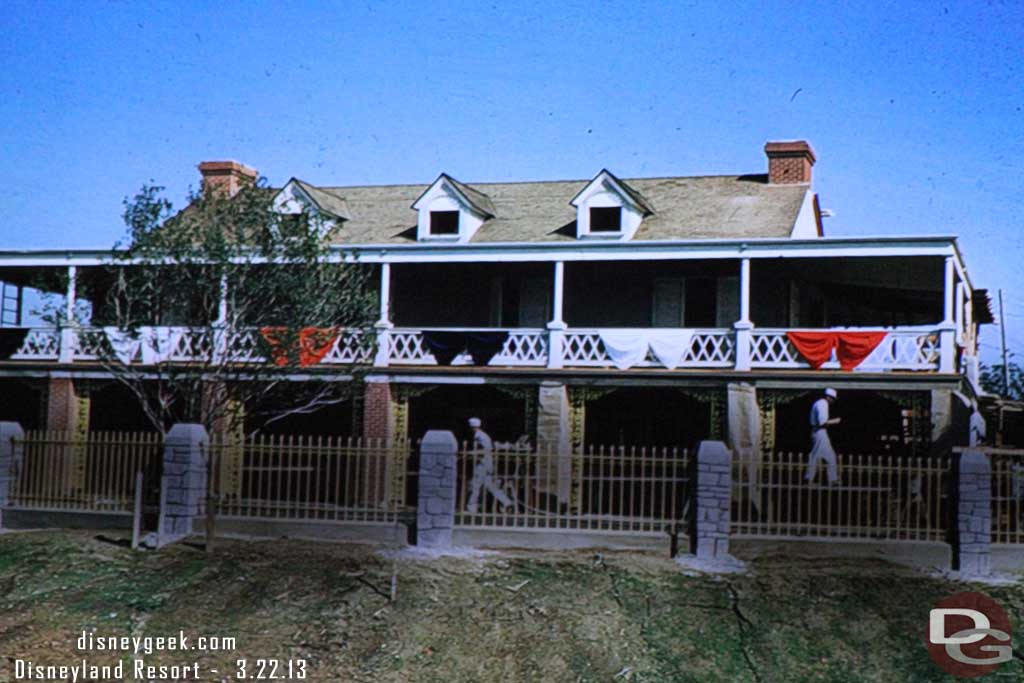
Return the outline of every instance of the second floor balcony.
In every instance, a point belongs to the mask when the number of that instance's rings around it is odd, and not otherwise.
[[[824,369],[869,372],[903,371],[954,374],[961,371],[963,356],[975,356],[977,321],[973,313],[973,296],[955,256],[894,257],[883,256],[625,261],[438,263],[373,263],[380,316],[374,330],[338,331],[316,364],[326,369],[352,364],[382,367],[461,367],[691,371],[712,370],[763,371]],[[103,326],[102,305],[96,305],[91,320],[58,327],[25,327],[5,358],[15,363],[96,363],[117,339],[117,331]],[[133,364],[202,362],[213,344],[210,326],[154,326],[134,341],[118,341],[120,360]],[[844,365],[839,348],[812,360],[798,342],[801,338],[868,335],[872,344],[853,368]],[[261,352],[260,331],[239,326],[230,332],[229,357],[253,361]]]
[[[378,333],[378,353],[374,353],[361,331],[339,332],[318,365],[329,366],[362,363],[380,366],[476,366],[520,368],[722,369],[810,369],[810,365],[789,339],[788,332],[818,332],[822,330],[752,329],[749,334],[729,328],[679,329],[682,346],[662,356],[649,349],[625,359],[609,350],[605,340],[665,332],[654,328],[567,328],[561,331],[538,328],[394,328]],[[100,328],[82,327],[62,330],[52,327],[29,328],[8,360],[17,361],[90,363],[112,353],[102,348],[114,333]],[[931,327],[878,329],[887,336],[857,367],[858,371],[878,372],[895,370],[940,372],[942,362],[942,329]],[[183,327],[160,328],[161,348],[149,349],[144,338],[124,352],[123,361],[142,366],[159,362],[202,362],[209,354],[208,330]],[[484,363],[465,349],[440,362],[431,346],[432,336],[440,335],[482,335],[500,338],[500,344]],[[259,358],[259,330],[249,330],[233,334],[235,359],[250,361]],[[834,353],[820,368],[837,370],[841,367]],[[740,364],[745,357],[748,361],[747,368]],[[844,328],[836,332],[858,331]],[[946,352],[955,355],[956,347]],[[739,345],[747,346],[738,354]]]

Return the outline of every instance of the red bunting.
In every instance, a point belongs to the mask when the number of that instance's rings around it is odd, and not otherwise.
[[[786,337],[814,369],[819,369],[825,362],[829,361],[834,349],[842,371],[849,371],[860,365],[886,337],[888,333],[879,331],[865,332],[799,332],[789,331]]]
[[[288,329],[281,327],[262,327],[260,332],[264,339],[270,344],[273,361],[277,366],[285,366],[289,364],[291,355],[295,352],[297,346],[299,365],[305,367],[318,364],[330,351],[338,336],[338,330],[334,328],[323,328],[309,327],[299,330],[297,337],[293,342],[293,348],[287,349],[283,347],[288,341]]]
[[[838,342],[837,332],[800,332],[788,331],[786,336],[800,354],[808,361],[812,368],[818,369],[831,358],[832,352]]]
[[[839,340],[837,356],[841,369],[849,371],[860,365],[878,346],[886,338],[887,332],[843,332],[838,334]]]

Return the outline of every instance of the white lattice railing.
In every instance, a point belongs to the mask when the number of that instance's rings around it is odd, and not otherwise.
[[[207,328],[164,327],[148,329],[135,340],[120,340],[119,352],[128,362],[146,364],[158,361],[190,362],[207,360],[218,342]],[[877,372],[893,370],[938,371],[940,367],[941,335],[933,328],[904,328],[888,331],[887,338],[858,366],[857,371]],[[732,368],[736,362],[736,334],[731,328],[693,330],[692,338],[679,364],[680,368]],[[488,365],[510,367],[546,367],[549,363],[549,332],[543,329],[522,328],[508,330],[508,337]],[[750,333],[751,369],[802,369],[810,367],[785,335],[787,330],[755,328]],[[601,340],[602,330],[570,328],[563,333],[561,367],[615,367]],[[424,329],[396,328],[388,331],[388,365],[436,365],[436,360],[424,340]],[[372,345],[362,331],[343,331],[320,362],[327,365],[341,365],[373,362]],[[31,328],[10,360],[55,361],[60,358],[61,330],[54,328]],[[112,352],[113,332],[100,328],[78,328],[71,337],[74,341],[74,360],[94,361]],[[230,335],[224,354],[241,362],[259,362],[262,346],[259,330],[252,329]],[[648,368],[664,367],[652,353],[635,367]],[[467,352],[453,359],[452,365],[472,365],[473,361]],[[426,328],[433,331],[472,332],[470,328]],[[838,369],[838,364],[834,357],[823,368]]]
[[[59,356],[60,344],[60,332],[54,328],[32,328],[27,333],[21,345],[11,357],[12,360],[57,360]]]
[[[500,366],[543,366],[547,364],[548,354],[548,336],[546,331],[539,329],[520,328],[508,330],[509,334],[503,346],[491,360],[489,365]],[[433,365],[437,362],[423,338],[422,329],[410,329],[400,328],[389,331],[389,363],[397,365]],[[473,365],[473,359],[464,351],[453,360],[452,365]],[[476,330],[465,328],[437,328],[437,331],[453,332],[494,331],[500,330]]]
[[[886,337],[856,369],[860,371],[923,370],[935,371],[939,369],[940,344],[938,331],[929,330],[912,330],[908,331],[889,331]],[[751,336],[751,367],[756,368],[806,368],[810,367],[786,336],[786,330],[776,329],[753,329]],[[821,366],[826,369],[838,369],[839,365],[833,353],[833,358]]]
[[[335,340],[330,350],[320,362],[326,364],[343,364],[366,363],[372,361],[371,346],[367,344],[362,332],[358,330],[342,332]]]
[[[729,329],[704,329],[695,331],[688,347],[678,367],[729,367],[735,363],[735,334]],[[571,329],[566,331],[564,341],[563,363],[567,367],[612,367],[613,363],[601,340],[600,330],[589,330]],[[647,358],[636,365],[638,367],[662,367],[661,363],[649,352]]]

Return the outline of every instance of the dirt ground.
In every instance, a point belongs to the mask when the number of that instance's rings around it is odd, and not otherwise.
[[[305,660],[306,681],[428,682],[535,681],[565,682],[806,681],[952,681],[929,660],[923,642],[929,608],[939,599],[966,587],[885,563],[860,560],[793,560],[775,556],[756,559],[746,575],[687,576],[667,557],[643,553],[505,552],[476,557],[398,561],[397,601],[389,602],[392,561],[366,546],[290,541],[222,541],[210,557],[197,545],[181,544],[156,552],[131,552],[114,533],[46,531],[0,535],[0,681],[14,681],[16,658],[43,665],[116,663],[118,655],[75,649],[83,630],[95,636],[171,636],[183,630],[193,643],[200,636],[234,637],[237,643],[231,651],[156,652],[144,658],[149,665],[198,663],[201,680],[236,680],[237,661],[245,659],[248,674],[256,674],[257,660],[281,659],[277,675],[286,676],[286,660]],[[976,587],[1002,602],[1023,641],[1024,587]],[[1019,659],[987,679],[998,681],[1024,679],[1024,666]],[[122,653],[129,672],[135,655]]]

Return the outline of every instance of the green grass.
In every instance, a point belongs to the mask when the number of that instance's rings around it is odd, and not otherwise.
[[[754,562],[748,574],[728,577],[686,576],[664,557],[622,553],[510,553],[483,559],[399,563],[398,602],[386,601],[391,564],[364,547],[284,541],[251,543],[224,541],[210,558],[197,548],[179,545],[157,553],[136,553],[83,532],[41,532],[0,535],[0,654],[60,665],[78,659],[73,642],[83,628],[101,635],[215,635],[236,637],[238,651],[187,654],[226,676],[237,658],[306,658],[311,680],[460,682],[495,681],[637,682],[736,681],[952,681],[930,662],[922,642],[929,607],[942,597],[966,588],[878,561],[766,558]],[[1016,587],[980,588],[1005,605],[1023,641],[1024,589]],[[1024,678],[1024,667],[1016,661],[989,679],[1000,681]],[[149,663],[182,663],[182,654],[161,653],[148,658]],[[0,682],[14,679],[10,659],[0,661]]]

